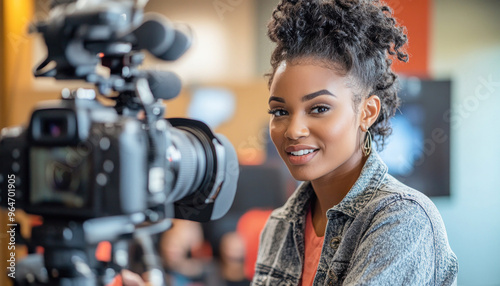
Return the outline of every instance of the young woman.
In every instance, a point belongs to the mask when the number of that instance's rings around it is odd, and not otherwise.
[[[390,132],[389,118],[393,116],[399,104],[395,85],[396,76],[391,70],[391,58],[407,62],[408,56],[402,49],[407,40],[403,27],[398,26],[389,8],[379,1],[358,0],[282,0],[273,13],[268,33],[277,46],[272,55],[271,63],[269,108],[271,139],[294,178],[304,182],[282,207],[273,212],[262,232],[255,274],[252,285],[450,285],[456,282],[458,262],[448,243],[446,231],[441,216],[432,202],[423,194],[404,185],[391,176],[371,142],[376,138],[378,147],[383,147],[384,140]]]

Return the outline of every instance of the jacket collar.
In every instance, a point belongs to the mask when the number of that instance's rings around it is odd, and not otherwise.
[[[387,173],[388,169],[386,165],[375,150],[373,149],[364,166],[359,177],[353,186],[341,202],[328,210],[327,214],[329,217],[336,211],[341,212],[349,216],[354,218],[358,213],[371,199],[374,193],[379,187]],[[290,197],[283,207],[277,210],[273,215],[274,217],[284,219],[292,222],[303,219],[308,211],[311,198],[315,196],[310,180],[302,183]]]

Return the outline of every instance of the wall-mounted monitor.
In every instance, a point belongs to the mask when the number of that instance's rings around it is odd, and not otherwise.
[[[398,93],[403,103],[391,121],[393,131],[386,141],[386,146],[380,154],[388,166],[389,173],[405,184],[418,190],[429,196],[450,196],[450,114],[451,82],[447,80],[424,80],[416,78],[403,78],[400,82],[401,89]]]

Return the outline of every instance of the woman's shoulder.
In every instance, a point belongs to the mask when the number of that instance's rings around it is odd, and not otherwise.
[[[374,194],[372,202],[385,204],[401,202],[412,202],[419,206],[426,211],[437,211],[437,209],[433,202],[425,194],[420,191],[406,185],[395,178],[389,174],[387,174],[381,185],[379,187]]]
[[[372,198],[360,212],[357,218],[360,222],[364,221],[366,229],[365,233],[369,233],[376,230],[387,232],[386,239],[394,236],[399,237],[402,232],[410,239],[407,241],[420,242],[424,241],[432,246],[435,266],[438,270],[435,279],[438,281],[443,281],[447,279],[453,279],[458,270],[458,261],[456,256],[451,249],[448,240],[446,229],[440,213],[434,203],[425,194],[402,183],[388,174],[380,186],[374,193]]]
[[[439,211],[431,199],[421,192],[406,185],[396,179],[388,174],[374,194],[372,198],[362,212],[367,213],[374,219],[383,217],[391,220],[396,217],[400,222],[409,221],[420,220],[422,224],[430,226],[435,235],[442,237],[446,237],[446,232],[443,220]]]

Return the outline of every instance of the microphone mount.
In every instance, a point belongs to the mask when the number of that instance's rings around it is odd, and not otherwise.
[[[65,80],[84,80],[95,85],[100,94],[116,101],[116,108],[119,112],[126,108],[137,111],[143,109],[143,105],[137,97],[136,90],[137,82],[142,79],[146,79],[155,99],[170,99],[175,97],[179,94],[181,87],[181,81],[173,72],[140,70],[138,67],[143,63],[145,56],[142,50],[146,50],[155,57],[168,61],[173,61],[180,57],[192,45],[190,36],[173,27],[166,17],[156,13],[142,13],[142,7],[127,5],[111,1],[87,1],[94,7],[79,5],[83,0],[79,0],[57,5],[47,21],[36,23],[32,32],[42,33],[48,49],[48,56],[34,71],[35,77],[52,77]],[[109,75],[102,75],[97,72],[98,65],[109,69]],[[65,21],[59,20],[62,14]],[[128,1],[132,3],[137,1]]]

